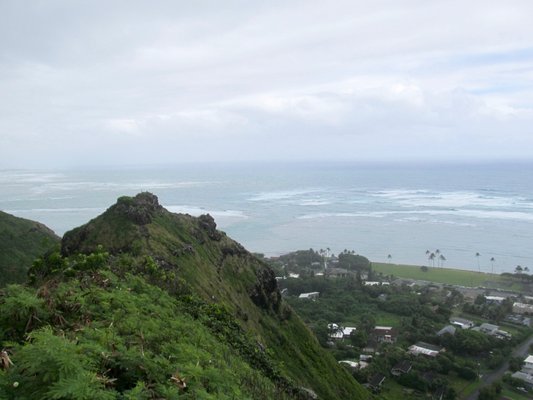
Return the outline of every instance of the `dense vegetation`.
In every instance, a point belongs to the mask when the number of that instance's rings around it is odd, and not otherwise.
[[[286,276],[292,273],[301,274],[305,276],[309,276],[315,273],[324,271],[324,266],[331,268],[340,268],[354,273],[363,272],[368,273],[371,269],[371,263],[367,258],[349,250],[344,250],[336,256],[331,253],[329,249],[325,250],[321,249],[317,251],[313,249],[307,250],[300,250],[292,252],[276,257],[272,257],[266,260],[274,270],[278,276]]]
[[[0,287],[10,283],[17,283],[24,282],[26,278],[26,272],[36,258],[52,248],[59,243],[59,238],[49,229],[43,225],[36,222],[16,217],[0,211]]]
[[[389,395],[386,390],[381,394],[390,400],[398,397],[397,387],[412,390],[411,398],[425,398],[427,393],[445,392],[445,398],[454,399],[459,389],[476,380],[480,371],[494,369],[501,365],[513,347],[531,335],[531,329],[518,326],[506,326],[502,328],[513,332],[513,340],[501,340],[477,331],[457,329],[455,335],[445,334],[438,337],[437,332],[449,323],[450,316],[459,315],[484,322],[501,323],[503,316],[509,313],[509,300],[499,304],[481,304],[482,295],[472,305],[463,301],[463,296],[452,288],[439,289],[436,285],[413,289],[403,286],[365,286],[354,277],[329,279],[322,277],[306,277],[299,279],[288,279],[280,281],[282,287],[287,289],[287,300],[316,334],[321,344],[331,352],[337,360],[359,361],[360,354],[374,354],[373,360],[366,368],[351,371],[361,383],[368,382],[377,372],[389,378]],[[435,358],[409,355],[407,348],[420,340],[447,349]],[[395,344],[377,343],[372,335],[375,325],[387,325],[396,328],[397,335]],[[335,340],[330,337],[332,331],[327,326],[332,323],[358,328],[349,337],[342,340]],[[412,370],[407,374],[397,377],[391,375],[392,366],[402,361],[411,362]],[[320,296],[315,302],[298,298],[298,293],[320,291]]]
[[[31,286],[7,286],[0,298],[0,333],[6,353],[1,354],[4,369],[0,374],[0,396],[9,399],[157,399],[188,398],[195,399],[288,398],[298,399],[313,398],[315,392],[321,399],[351,398],[360,400],[370,395],[322,349],[314,336],[281,297],[271,269],[217,229],[209,215],[197,218],[169,213],[158,204],[155,196],[145,193],[132,198],[124,197],[102,215],[85,225],[66,234],[61,245],[62,254],[51,253],[35,262],[29,273]]]

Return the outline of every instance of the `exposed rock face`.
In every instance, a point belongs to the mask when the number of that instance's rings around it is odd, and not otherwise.
[[[114,207],[116,212],[129,218],[133,222],[138,225],[145,225],[151,223],[155,215],[164,208],[159,204],[157,196],[154,195],[148,192],[143,192],[132,198],[128,197],[122,197],[118,199],[117,203]]]
[[[222,237],[221,233],[216,229],[217,226],[212,216],[208,214],[204,214],[199,217],[199,224],[200,228],[207,232],[210,239],[217,241],[219,241]]]
[[[275,311],[278,311],[281,305],[282,297],[279,291],[273,270],[269,268],[265,268],[257,271],[257,282],[250,292],[250,297],[255,304],[260,307],[267,310],[271,308]]]

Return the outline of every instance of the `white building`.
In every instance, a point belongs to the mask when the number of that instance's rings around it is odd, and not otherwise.
[[[299,296],[300,299],[304,299],[315,300],[319,297],[319,292],[311,292],[307,293],[301,293]]]
[[[505,299],[505,297],[495,296],[485,296],[486,301],[490,303],[497,304],[501,304]]]
[[[330,323],[329,325],[328,323],[329,336],[331,339],[335,339],[339,340],[342,339],[349,338],[352,332],[356,331],[357,327],[343,327],[338,325],[334,323]]]
[[[528,355],[528,357],[524,360],[524,364],[522,370],[532,375],[533,375],[533,355]]]
[[[408,350],[409,353],[414,355],[418,355],[420,354],[432,357],[436,357],[442,350],[443,352],[443,348],[438,346],[433,345],[423,342],[417,342],[417,343],[409,347]]]
[[[457,317],[453,318],[452,318],[449,320],[452,325],[459,327],[462,329],[469,329],[473,327],[474,326],[474,322],[469,320]]]
[[[529,314],[533,315],[533,304],[529,304],[516,302],[513,305],[513,313],[520,314]]]

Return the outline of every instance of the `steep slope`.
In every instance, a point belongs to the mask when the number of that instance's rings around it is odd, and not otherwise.
[[[103,214],[88,223],[65,234],[62,243],[62,255],[71,257],[77,253],[92,253],[101,245],[113,255],[116,268],[136,268],[143,271],[154,270],[162,277],[159,284],[174,295],[181,296],[187,293],[199,296],[207,303],[219,305],[237,320],[239,326],[257,343],[256,351],[263,352],[278,365],[280,376],[287,377],[293,386],[313,390],[321,399],[335,399],[342,398],[359,399],[369,397],[368,393],[320,347],[316,339],[293,311],[281,298],[274,275],[271,269],[248,252],[239,244],[217,230],[214,220],[208,215],[195,218],[188,215],[170,213],[160,206],[156,197],[148,193],[142,193],[133,198],[123,196]]]
[[[55,235],[52,231],[42,224],[29,220],[13,216],[4,212],[0,211],[0,287],[4,286],[9,283],[22,282],[26,281],[26,274],[34,259],[38,257],[55,246],[59,244],[60,238]]]

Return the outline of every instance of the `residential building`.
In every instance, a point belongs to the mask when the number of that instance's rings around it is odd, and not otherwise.
[[[492,304],[500,304],[506,299],[505,297],[497,296],[485,296],[485,299],[487,303]]]
[[[330,323],[329,325],[328,323],[329,336],[331,339],[335,339],[337,340],[349,338],[352,332],[356,331],[357,327],[346,327],[338,326],[340,325],[334,323]]]
[[[514,378],[519,380],[523,382],[524,386],[525,386],[531,389],[533,388],[533,375],[520,371],[518,371],[510,375]]]
[[[372,335],[378,343],[393,343],[396,341],[397,335],[396,331],[393,327],[387,326],[375,326],[374,331],[373,329]]]
[[[533,355],[528,355],[528,357],[524,360],[524,364],[522,370],[532,375],[533,375]]]
[[[511,340],[512,336],[509,332],[502,330],[497,329],[493,334],[494,337],[498,339],[502,339]]]
[[[305,299],[314,300],[318,299],[319,296],[319,292],[310,292],[308,293],[301,293],[299,296],[300,299]]]
[[[494,335],[499,329],[499,326],[487,323],[484,323],[480,325],[479,330],[480,332],[485,333],[490,335]]]
[[[379,373],[375,373],[372,377],[371,376],[368,382],[368,385],[374,392],[378,392],[381,388],[382,385],[386,378],[383,374]]]
[[[438,335],[436,336],[441,336],[445,334],[455,335],[456,329],[453,325],[447,325],[436,333]]]
[[[336,278],[345,278],[349,276],[350,275],[355,275],[354,273],[345,269],[341,268],[328,268],[326,271],[326,275],[327,277]]]
[[[518,314],[522,314],[533,315],[533,304],[529,304],[517,302],[513,303],[513,313]]]
[[[506,316],[504,320],[511,323],[515,324],[522,325],[529,327],[531,324],[531,318],[523,315],[517,314],[511,314]]]
[[[359,367],[359,363],[354,361],[348,360],[342,360],[337,362],[340,364],[345,365],[351,367],[349,368],[358,369]]]
[[[423,342],[417,342],[417,343],[409,347],[408,350],[409,353],[415,355],[420,355],[420,354],[432,357],[435,357],[441,352],[445,350],[442,347],[433,345]]]
[[[407,360],[403,360],[395,365],[391,370],[391,374],[395,376],[400,376],[404,374],[409,373],[412,368],[412,364],[408,361]]]
[[[462,329],[468,329],[472,328],[475,325],[473,321],[462,318],[456,317],[454,317],[449,320],[451,324],[456,326]]]

